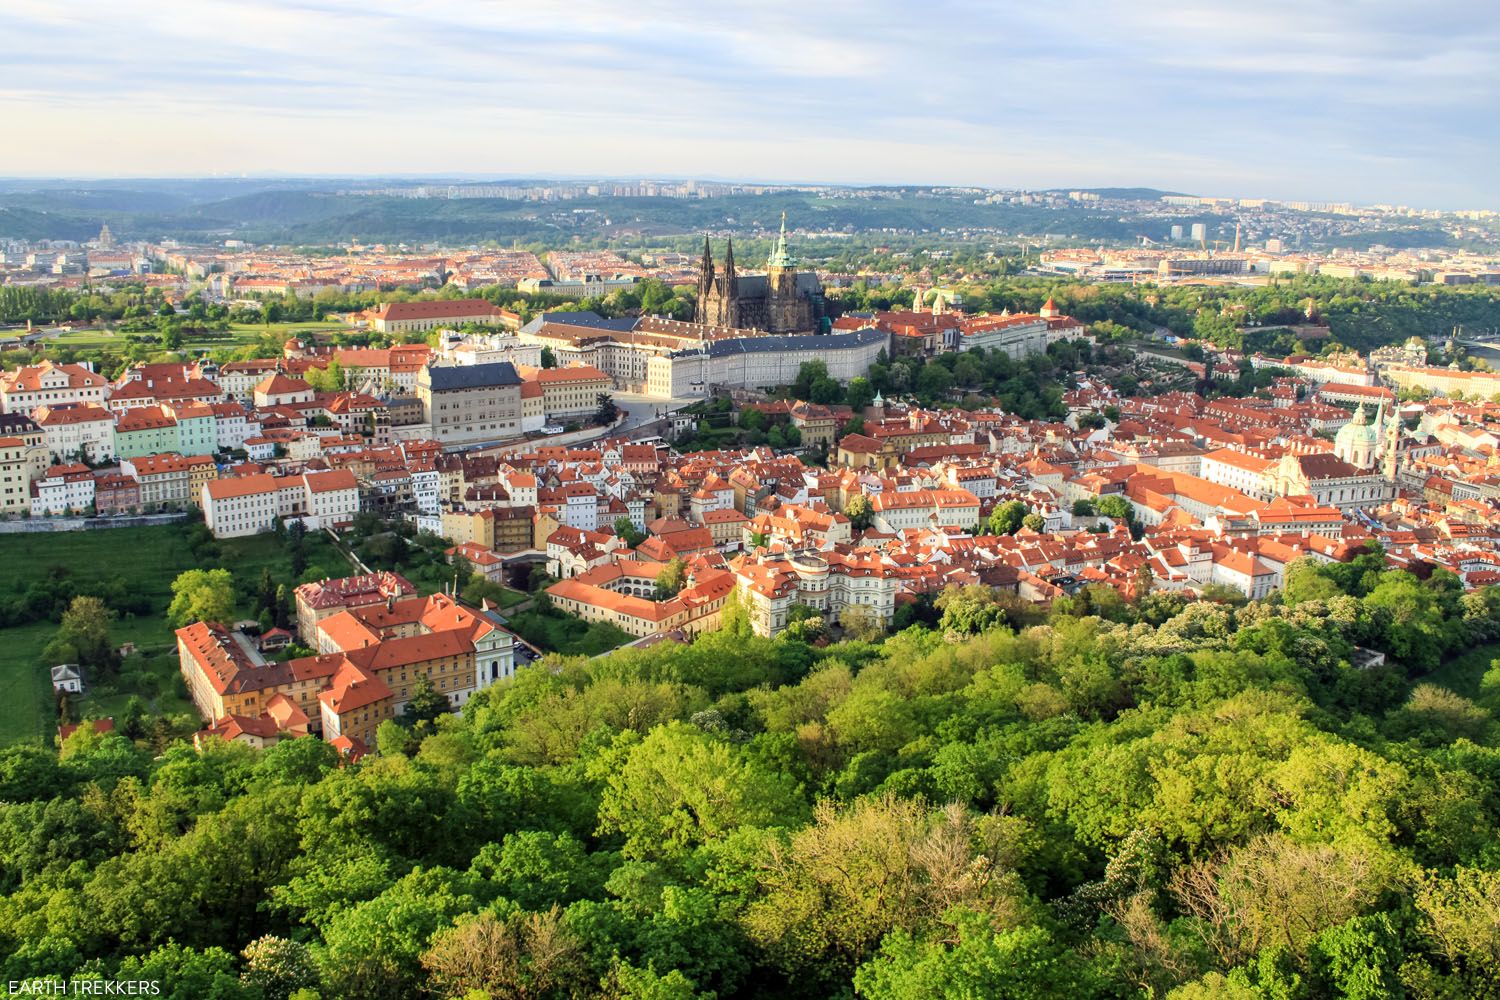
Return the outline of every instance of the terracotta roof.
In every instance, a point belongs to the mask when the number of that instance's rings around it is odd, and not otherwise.
[[[333,471],[307,474],[303,477],[310,492],[321,493],[338,490],[357,489],[358,483],[352,471],[345,469]]]
[[[384,304],[371,314],[373,319],[391,321],[427,319],[461,318],[479,316],[491,317],[498,316],[499,312],[494,305],[482,299],[468,300],[429,300]]]

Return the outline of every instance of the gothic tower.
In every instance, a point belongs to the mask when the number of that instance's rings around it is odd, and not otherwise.
[[[705,235],[697,292],[697,300],[694,320],[699,323],[711,322],[709,314],[709,300],[713,291],[715,274],[709,237]]]
[[[725,262],[719,299],[720,308],[719,315],[715,321],[721,326],[734,327],[739,325],[738,306],[738,287],[733,257],[732,236],[727,241]]]

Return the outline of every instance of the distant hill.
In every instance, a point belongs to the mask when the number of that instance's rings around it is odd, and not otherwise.
[[[1054,189],[1058,192],[1079,191],[1095,194],[1102,198],[1121,200],[1157,200],[1165,196],[1187,196],[1185,192],[1168,191],[1142,187],[1107,187],[1103,188],[1080,188]]]
[[[663,198],[581,198],[557,203],[480,199],[433,199],[340,195],[334,187],[314,187],[307,182],[239,184],[214,182],[209,184],[116,186],[83,189],[58,185],[24,191],[0,189],[0,206],[20,213],[0,227],[0,235],[26,239],[91,237],[106,221],[118,238],[203,240],[232,236],[262,243],[330,243],[357,238],[370,241],[486,240],[555,242],[560,238],[606,238],[625,232],[671,235],[728,229],[739,232],[774,230],[785,211],[795,227],[853,233],[870,231],[1048,233],[1091,239],[1129,239],[1133,227],[1085,205],[1060,209],[1002,204],[978,204],[963,198],[841,198],[798,192],[701,199]],[[203,201],[205,193],[230,194]]]
[[[70,215],[64,216],[42,211],[19,208],[0,206],[0,237],[31,241],[48,239],[87,240],[97,236],[100,228],[100,221]]]

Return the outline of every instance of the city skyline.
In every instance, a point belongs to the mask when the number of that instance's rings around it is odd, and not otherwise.
[[[781,3],[728,14],[660,1],[621,11],[603,3],[426,6],[419,20],[387,0],[364,3],[75,4],[65,10],[21,0],[1,15],[13,73],[0,98],[14,137],[4,174],[29,177],[335,176],[642,176],[762,179],[767,182],[944,185],[1030,188],[1144,186],[1208,195],[1395,203],[1447,209],[1500,207],[1486,164],[1500,151],[1500,138],[1475,126],[1476,112],[1500,96],[1495,64],[1500,32],[1484,29],[1478,4],[1453,2],[1415,12],[1380,0],[1333,12],[1275,4],[1235,11],[1189,2],[1164,13],[1063,0],[1043,10],[979,11],[941,2],[914,19],[894,3],[800,10]]]

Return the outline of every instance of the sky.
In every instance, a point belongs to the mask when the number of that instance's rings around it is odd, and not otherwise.
[[[0,5],[1,176],[97,177],[238,175],[647,176],[869,184],[949,184],[1012,188],[1147,186],[1205,195],[1500,208],[1500,17],[1492,0],[1375,0],[1145,3],[1062,0],[1023,4],[974,0],[681,3],[670,0],[307,0],[5,0]]]

